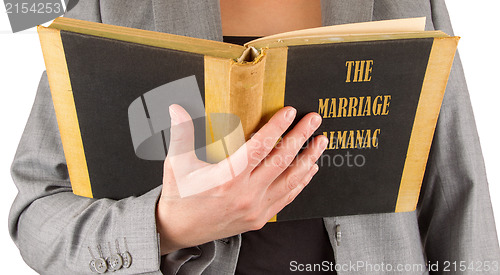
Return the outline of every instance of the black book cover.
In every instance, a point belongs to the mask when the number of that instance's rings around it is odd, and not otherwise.
[[[129,29],[90,23],[88,29],[79,29],[79,23],[71,27],[69,18],[66,28],[76,28],[76,31],[45,28],[39,29],[50,85],[74,194],[90,197],[119,199],[144,194],[162,183],[163,161],[168,151],[170,118],[168,112],[169,103],[178,103],[194,118],[197,154],[201,159],[218,160],[232,153],[282,106],[293,106],[298,110],[297,120],[309,112],[318,112],[323,118],[323,123],[314,135],[325,135],[329,140],[329,146],[318,162],[320,170],[300,195],[277,215],[276,221],[332,216],[375,213],[413,211],[416,206],[434,131],[458,39],[441,33],[426,33],[343,37],[344,41],[329,42],[322,36],[315,45],[304,40],[298,44],[287,44],[246,51],[245,61],[239,61],[236,52],[245,48],[235,45],[143,31]],[[227,124],[205,122],[205,115],[215,117],[216,113]],[[227,144],[203,151],[207,147],[227,137]],[[143,37],[145,41],[137,42],[138,37]],[[242,133],[233,130],[242,127]],[[236,115],[241,121],[233,121]]]

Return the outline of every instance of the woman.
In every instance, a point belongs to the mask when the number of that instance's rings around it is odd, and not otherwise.
[[[28,264],[41,273],[54,274],[78,274],[96,270],[88,267],[93,260],[110,256],[108,243],[117,244],[110,250],[130,253],[132,259],[129,267],[122,267],[120,271],[129,273],[172,274],[229,274],[249,271],[243,267],[251,266],[251,253],[259,250],[264,258],[272,254],[282,255],[278,249],[265,252],[260,236],[267,236],[269,226],[264,226],[264,235],[243,234],[243,245],[240,233],[262,227],[267,217],[273,215],[299,192],[315,171],[313,164],[298,170],[286,169],[282,173],[296,172],[302,175],[298,188],[272,197],[277,204],[257,221],[237,219],[244,213],[267,211],[268,205],[247,205],[231,215],[234,222],[223,224],[218,221],[218,211],[200,212],[211,207],[191,207],[182,201],[162,200],[169,195],[167,176],[163,188],[157,188],[142,196],[119,201],[90,199],[73,196],[71,190],[46,78],[43,74],[35,104],[12,167],[13,178],[19,190],[9,221],[11,234]],[[301,226],[305,232],[312,226],[319,237],[314,244],[329,242],[327,247],[322,247],[317,260],[333,251],[334,258],[325,258],[338,266],[339,273],[356,271],[367,272],[370,265],[390,264],[395,270],[399,265],[412,264],[422,267],[427,263],[443,265],[447,261],[483,262],[500,260],[483,164],[465,83],[457,57],[451,74],[432,148],[418,208],[416,212],[327,218]],[[204,1],[117,1],[81,1],[67,16],[88,20],[218,40],[222,40],[223,34],[260,36],[284,30],[319,25],[316,20],[320,8],[323,25],[405,17],[426,16],[429,29],[441,29],[448,33],[452,32],[443,1],[345,1],[325,0],[320,3],[313,1],[300,1],[274,2],[268,6],[259,2],[230,1],[233,8],[249,13],[233,18],[224,1]],[[277,137],[280,132],[267,132],[274,125],[288,125],[285,114],[294,109],[286,108],[277,113],[263,136]],[[309,114],[294,130],[296,134],[311,134],[311,123],[317,115]],[[176,105],[170,110],[182,122],[189,117]],[[308,153],[315,157],[322,151],[318,137]],[[272,175],[278,179],[266,185],[287,186],[277,174]],[[298,266],[291,263],[287,266],[277,266],[281,272]],[[269,234],[279,234],[294,226],[285,226]],[[253,7],[266,10],[254,18]],[[276,153],[265,146],[263,157]],[[296,249],[304,254],[307,244]],[[169,175],[170,169],[166,161],[165,175]],[[341,239],[336,237],[337,229],[342,230]],[[297,148],[286,147],[289,154]],[[261,24],[267,20],[274,20],[272,24]],[[271,196],[263,191],[258,196]],[[246,180],[250,182],[253,168]],[[287,16],[293,14],[293,23]],[[256,182],[265,181],[261,176]],[[477,154],[463,154],[471,151]]]

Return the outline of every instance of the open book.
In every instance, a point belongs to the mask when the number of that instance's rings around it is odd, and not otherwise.
[[[302,193],[276,216],[278,220],[372,213],[413,211],[416,206],[434,131],[458,39],[439,31],[424,31],[425,18],[403,19],[324,27],[284,33],[256,39],[245,46],[58,17],[49,27],[38,28],[55,108],[74,194],[96,198],[105,197],[117,199],[142,194],[161,184],[163,159],[167,152],[169,119],[168,104],[178,103],[190,113],[203,136],[198,146],[208,161],[218,161],[233,152],[283,106],[295,106],[298,118],[310,112],[318,112],[323,118],[323,123],[316,133],[328,136],[329,146],[318,162],[320,170]]]

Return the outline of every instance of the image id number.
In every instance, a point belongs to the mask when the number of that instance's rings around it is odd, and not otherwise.
[[[7,14],[13,13],[20,14],[18,13],[25,14],[52,14],[50,13],[58,14],[63,12],[63,8],[62,3],[29,3],[23,2],[25,3],[6,3],[5,5]]]
[[[470,262],[464,261],[443,261],[443,271],[448,271],[455,272],[459,271],[466,272],[464,271],[475,272],[480,272],[499,271],[499,265],[497,261],[474,261]]]

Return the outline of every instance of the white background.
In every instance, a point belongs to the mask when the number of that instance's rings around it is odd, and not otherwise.
[[[500,83],[500,62],[498,30],[499,25],[498,14],[500,7],[500,1],[492,0],[446,0],[455,34],[462,37],[459,48],[465,71],[486,165],[490,187],[490,191],[496,220],[500,221],[500,170],[498,157],[500,153],[498,124]],[[10,206],[16,195],[17,190],[11,179],[9,170],[14,154],[33,102],[40,75],[44,68],[43,60],[37,36],[33,28],[16,34],[11,34],[10,27],[4,6],[0,4],[0,93],[0,126],[5,130],[1,130],[0,179],[1,188],[0,213],[0,245],[1,258],[3,263],[2,274],[37,274],[23,262],[19,252],[10,238],[7,228],[7,219]],[[497,233],[499,227],[497,221]]]

